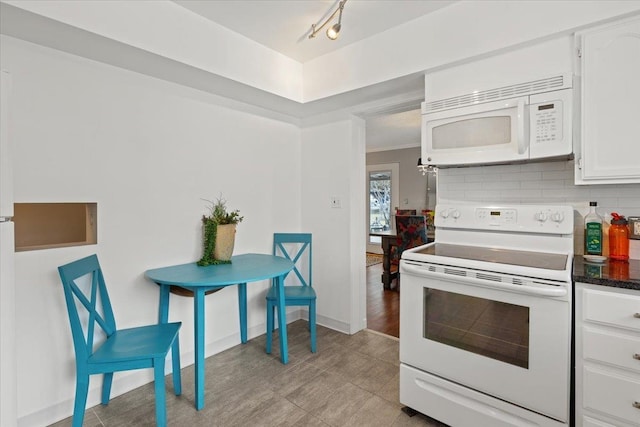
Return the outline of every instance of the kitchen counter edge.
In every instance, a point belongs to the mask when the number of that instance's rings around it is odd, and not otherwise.
[[[574,283],[578,282],[610,287],[629,289],[640,291],[640,260],[629,260],[628,262],[607,260],[603,263],[589,263],[585,261],[582,255],[575,255],[573,265],[573,279]]]

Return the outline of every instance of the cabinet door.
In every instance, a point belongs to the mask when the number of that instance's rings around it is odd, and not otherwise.
[[[582,158],[577,161],[576,183],[640,183],[640,16],[634,19],[584,32],[578,36],[582,45],[581,68],[582,75],[581,86],[582,95],[581,106],[581,138]]]

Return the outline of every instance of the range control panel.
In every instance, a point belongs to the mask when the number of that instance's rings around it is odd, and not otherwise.
[[[573,234],[573,207],[562,205],[510,205],[490,206],[441,204],[436,206],[435,221],[435,227],[467,229],[494,230],[513,231],[539,233],[568,234]]]

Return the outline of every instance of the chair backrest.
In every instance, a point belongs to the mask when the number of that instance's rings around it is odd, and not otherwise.
[[[312,237],[311,233],[274,233],[273,254],[278,256],[282,256],[292,261],[294,265],[293,271],[303,286],[312,286]],[[305,263],[308,267],[306,277],[300,270]]]
[[[417,214],[417,210],[415,209],[396,209],[396,215],[404,216],[409,215],[415,215]]]
[[[434,221],[435,211],[430,209],[424,209],[422,210],[421,211],[421,215],[424,215],[426,221],[427,229],[433,229],[434,225]]]
[[[428,243],[427,236],[427,230],[425,216],[421,215],[409,215],[405,216],[396,216],[397,247],[398,256],[399,258],[405,249],[408,249]]]
[[[62,282],[72,333],[77,363],[85,362],[93,353],[96,324],[108,337],[116,331],[115,320],[103,275],[96,255],[92,255],[57,268]],[[82,288],[87,288],[85,293]]]

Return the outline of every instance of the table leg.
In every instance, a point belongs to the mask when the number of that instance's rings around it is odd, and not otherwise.
[[[205,376],[204,367],[205,369],[204,346],[205,341],[204,334],[204,303],[205,291],[202,289],[194,289],[194,314],[195,336],[195,389],[196,409],[200,410],[204,408]]]
[[[280,345],[281,361],[284,365],[288,363],[288,356],[287,333],[286,310],[284,294],[284,276],[279,276],[276,278],[277,286],[277,300],[278,304],[277,308],[278,314],[279,337]]]
[[[160,297],[159,304],[158,323],[168,323],[169,302],[170,292],[170,286],[160,284]]]
[[[238,286],[239,315],[240,315],[240,325],[241,341],[243,344],[247,342],[247,300],[246,283],[239,283]]]
[[[392,242],[396,239],[395,237],[383,236],[382,239],[383,261],[383,272],[381,278],[383,285],[384,289],[391,289],[391,282],[393,278],[391,272],[391,250]]]

